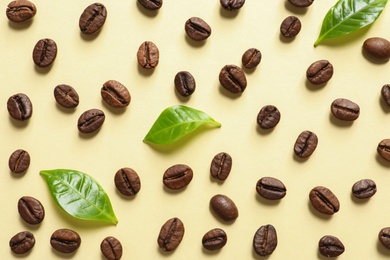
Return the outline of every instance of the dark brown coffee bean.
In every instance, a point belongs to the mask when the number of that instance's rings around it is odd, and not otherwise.
[[[222,86],[227,90],[232,93],[236,94],[241,93],[246,89],[247,83],[246,77],[244,73],[241,68],[235,65],[225,65],[221,70],[219,76],[219,81]]]
[[[388,60],[390,57],[390,42],[386,39],[379,37],[374,37],[368,39],[364,41],[363,46],[363,51],[372,58],[379,60],[384,61]]]
[[[342,242],[336,237],[330,235],[326,235],[321,238],[319,242],[319,250],[320,254],[326,257],[336,257],[342,254],[345,250],[345,248]]]
[[[78,94],[74,88],[68,85],[64,84],[59,84],[61,85],[57,85],[54,89],[54,96],[57,103],[61,106],[67,108],[74,108],[78,106],[79,102],[79,98]]]
[[[137,194],[140,190],[141,186],[141,182],[139,176],[133,169],[125,167],[127,168],[122,168],[117,171],[114,178],[114,182],[116,187],[120,193],[126,196],[133,196]]]
[[[161,8],[163,4],[163,0],[138,0],[138,3],[144,7],[145,8],[149,10],[156,10]]]
[[[105,238],[104,238],[100,245],[100,248],[102,253],[105,257],[106,259],[111,260],[119,260],[122,258],[123,250],[122,246],[119,240],[114,237],[110,236],[109,236]]]
[[[251,48],[244,52],[244,53],[242,56],[242,62],[243,66],[247,69],[252,69],[258,66],[260,63],[262,56],[261,52],[257,49],[255,48]]]
[[[264,129],[269,129],[273,128],[279,123],[281,115],[280,112],[275,106],[271,105],[267,105],[263,107],[262,107],[258,114],[257,118],[257,122],[260,127]]]
[[[226,245],[227,241],[227,236],[223,229],[218,228],[214,228],[206,233],[203,237],[202,240],[202,244],[205,249],[210,250],[218,250],[222,248]]]
[[[147,69],[151,69],[155,68],[158,64],[159,60],[159,50],[155,44],[153,42],[149,41],[144,41],[140,46],[137,53],[137,58],[139,65],[143,68]]]
[[[27,21],[31,19],[36,15],[37,9],[35,5],[31,2],[27,0],[17,0],[9,3],[6,12],[7,17],[10,21],[18,23]]]
[[[245,1],[246,0],[220,0],[220,3],[223,8],[230,11],[234,10],[238,10],[239,9],[244,5]]]
[[[314,1],[315,0],[289,0],[290,3],[297,7],[307,7],[311,5]]]
[[[22,93],[18,93],[10,97],[7,102],[7,109],[11,117],[17,120],[23,121],[28,119],[32,116],[33,108],[32,104],[28,96]]]
[[[258,255],[262,256],[266,256],[271,255],[276,248],[278,242],[276,230],[272,225],[268,224],[268,225],[261,226],[256,232],[253,239],[253,246],[254,250]]]
[[[206,39],[210,36],[212,31],[210,26],[202,19],[198,17],[192,17],[186,21],[185,26],[185,31],[189,38],[190,38],[195,41],[201,41]]]
[[[99,3],[94,3],[85,8],[79,19],[79,27],[82,33],[85,34],[92,34],[98,32],[103,26],[106,20],[107,15],[107,11],[105,6],[103,4]]]
[[[125,107],[129,105],[131,100],[131,96],[128,90],[124,85],[117,81],[113,80],[109,80],[103,84],[103,86],[101,89],[101,94],[102,98],[106,103],[112,107],[117,108],[121,108]]]
[[[341,120],[348,121],[352,121],[356,120],[359,116],[360,112],[360,107],[355,103],[347,99],[341,98],[337,98],[339,99],[334,100],[331,105],[331,111],[333,115],[337,118]]]
[[[384,139],[378,144],[377,149],[378,154],[385,160],[390,162],[390,139]]]
[[[389,106],[390,106],[390,84],[387,84],[383,85],[383,86],[381,90],[381,96],[385,103]]]
[[[176,90],[180,95],[185,97],[189,96],[193,94],[196,88],[196,83],[194,78],[190,72],[186,71],[181,71],[176,74],[176,75],[174,79],[174,85]]]
[[[55,41],[51,39],[46,38],[38,41],[35,46],[33,50],[33,54],[32,55],[34,63],[39,67],[47,67],[51,65],[55,60],[57,55],[57,45]]]
[[[30,156],[28,152],[22,149],[18,149],[13,152],[9,158],[8,164],[10,169],[12,173],[19,174],[25,172],[28,168],[30,164]]]
[[[310,131],[303,131],[298,137],[295,143],[294,147],[294,151],[297,156],[302,158],[306,158],[310,156],[315,150],[317,146],[318,142],[318,138],[315,133],[314,133]]]
[[[332,65],[329,61],[325,60],[318,60],[310,65],[307,70],[306,72],[306,76],[309,82],[316,85],[323,84],[330,80],[332,78],[334,70]]]
[[[18,200],[18,211],[22,219],[29,224],[34,225],[38,224],[42,222],[45,216],[45,211],[43,206],[40,201],[32,197],[28,196],[24,196]]]
[[[292,38],[296,36],[300,32],[301,28],[301,22],[298,17],[294,16],[287,16],[282,22],[280,26],[280,31],[283,36],[287,38]]]
[[[271,177],[263,177],[257,182],[256,186],[256,190],[259,195],[266,199],[273,200],[278,200],[284,198],[287,190],[284,184],[279,180],[275,178]]]
[[[166,187],[170,189],[175,189],[173,190],[181,189],[188,185],[191,181],[193,177],[193,173],[192,169],[188,166],[183,164],[177,164],[168,168],[164,173],[163,178],[163,182]]]
[[[378,236],[379,241],[388,249],[390,249],[390,227],[384,227],[386,228],[382,228],[379,233]]]
[[[23,231],[18,233],[11,238],[9,242],[9,245],[13,253],[18,254],[24,254],[28,252],[34,247],[35,243],[35,238],[33,234],[31,232],[27,231]]]
[[[180,244],[184,236],[185,230],[184,226],[181,220],[180,219],[175,217],[170,219],[164,223],[164,224],[161,228],[157,241],[160,249],[167,252],[175,250]]]
[[[217,216],[226,221],[232,221],[238,218],[239,214],[238,210],[234,202],[228,197],[224,195],[218,194],[217,194],[210,199],[210,206],[213,211]]]
[[[377,189],[376,185],[374,181],[370,179],[362,179],[354,184],[352,187],[352,194],[357,198],[362,199],[366,199],[371,197],[376,193]]]
[[[98,130],[103,124],[105,119],[105,115],[104,112],[98,109],[91,109],[86,111],[79,117],[77,126],[78,126],[79,131],[83,133],[91,133]]]
[[[76,251],[80,246],[81,242],[81,239],[78,233],[72,230],[68,229],[58,229],[51,235],[50,242],[51,246],[56,250],[62,253],[72,253]]]
[[[340,205],[338,200],[336,196],[334,195],[332,191],[325,187],[321,186],[317,186],[312,189],[309,194],[309,198],[312,205],[315,209],[324,214],[331,215],[339,211]]]
[[[222,152],[215,155],[211,163],[210,169],[210,173],[213,178],[220,180],[226,180],[229,175],[231,171],[232,165],[232,158],[228,153]]]

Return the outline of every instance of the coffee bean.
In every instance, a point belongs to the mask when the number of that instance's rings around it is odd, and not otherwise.
[[[379,37],[372,37],[374,38],[369,38],[363,42],[363,50],[366,54],[372,58],[379,60],[384,61],[388,60],[390,57],[390,42],[386,39]]]
[[[143,68],[147,69],[151,69],[155,68],[158,64],[159,60],[159,50],[155,44],[153,42],[149,41],[144,41],[140,46],[137,53],[137,58],[139,65]]]
[[[253,246],[254,250],[258,255],[262,256],[266,256],[271,255],[276,248],[278,243],[276,230],[272,225],[268,224],[269,225],[264,225],[259,228],[256,232],[253,239]]]
[[[210,169],[210,173],[212,177],[221,181],[226,180],[229,175],[231,171],[232,165],[232,158],[228,153],[222,152],[215,155],[211,163]]]
[[[37,9],[35,5],[31,2],[27,0],[17,0],[9,3],[7,7],[6,12],[7,17],[10,21],[18,23],[27,21],[31,19],[36,15]]]
[[[390,139],[384,139],[378,144],[377,149],[378,154],[385,160],[390,162]]]
[[[386,228],[382,228],[379,233],[378,236],[379,241],[388,249],[390,249],[390,227],[384,227]]]
[[[163,4],[163,0],[138,0],[138,3],[144,7],[145,8],[149,10],[156,10],[161,8]]]
[[[123,250],[122,246],[119,240],[114,237],[110,236],[109,236],[105,238],[104,238],[100,245],[100,248],[102,253],[105,257],[106,259],[111,260],[119,260],[122,258]]]
[[[376,193],[377,189],[376,185],[374,181],[370,179],[362,179],[354,184],[352,187],[352,194],[357,198],[362,199],[366,199],[371,197]]]
[[[18,149],[14,151],[9,158],[8,164],[10,169],[12,173],[19,174],[25,172],[28,168],[30,164],[30,156],[28,152],[22,149]]]
[[[78,126],[79,131],[83,133],[91,133],[98,130],[103,124],[105,119],[105,115],[104,112],[98,109],[91,109],[86,111],[79,117],[77,126]]]
[[[193,94],[196,88],[196,83],[194,78],[190,72],[186,71],[181,71],[176,74],[176,75],[174,79],[174,85],[176,90],[180,95],[185,97],[189,96]]]
[[[298,17],[294,16],[287,16],[282,22],[280,26],[280,31],[283,36],[287,38],[292,38],[296,36],[300,32],[301,28],[301,22]]]
[[[33,108],[32,104],[28,96],[22,93],[18,93],[10,97],[7,102],[7,109],[11,117],[17,120],[23,121],[28,119],[32,116]]]
[[[16,254],[24,254],[28,252],[34,247],[35,243],[35,238],[33,234],[31,232],[27,231],[23,231],[21,232],[20,232],[15,235],[10,239],[9,244],[11,251]]]
[[[266,199],[273,200],[277,200],[282,199],[286,194],[286,190],[287,192],[285,185],[279,180],[275,178],[271,177],[263,177],[257,182],[256,186],[256,190],[259,195]]]
[[[225,65],[221,70],[219,76],[219,81],[222,86],[227,90],[232,93],[236,94],[241,93],[246,89],[247,83],[246,77],[242,69],[235,65]]]
[[[239,9],[244,5],[245,1],[246,0],[220,0],[220,3],[223,8],[230,11],[234,10],[238,10]]]
[[[321,238],[319,242],[319,250],[320,254],[326,257],[336,257],[342,254],[345,250],[345,248],[342,242],[336,237],[330,235],[326,235]]]
[[[390,84],[387,84],[383,85],[383,86],[381,90],[381,96],[385,103],[389,106],[390,106]]]
[[[306,76],[309,82],[316,85],[323,84],[330,80],[332,78],[334,70],[332,65],[329,61],[325,60],[319,60],[317,61],[312,63],[308,68],[306,72]]]
[[[325,187],[321,186],[317,186],[312,189],[309,194],[309,198],[312,205],[315,209],[324,214],[331,215],[339,211],[340,205],[338,200],[336,196],[334,195],[332,191]]]
[[[103,84],[103,86],[101,89],[101,95],[103,100],[110,106],[114,108],[121,108],[125,107],[129,105],[131,100],[131,96],[128,90],[124,85],[117,81],[113,80],[109,80]]]
[[[58,229],[51,235],[50,242],[51,246],[56,250],[62,253],[72,253],[76,251],[80,246],[81,242],[81,239],[78,233],[72,230],[68,229]]]
[[[92,34],[98,32],[103,26],[106,20],[107,15],[107,11],[105,6],[103,4],[99,3],[94,3],[85,8],[79,19],[79,27],[80,29],[83,34]]]
[[[310,131],[303,131],[298,137],[295,143],[294,147],[294,151],[297,156],[301,158],[306,158],[310,156],[315,150],[317,146],[318,142],[318,138],[315,133],[314,133]]]
[[[191,181],[193,177],[193,173],[192,169],[188,166],[183,164],[177,164],[168,168],[164,173],[163,178],[163,182],[164,184],[167,188],[176,190],[181,189],[188,185]]]
[[[257,122],[259,126],[263,129],[269,129],[273,128],[279,123],[281,115],[280,112],[275,106],[271,105],[267,105],[263,107],[262,107],[258,114],[257,118]]]
[[[164,224],[161,228],[157,241],[160,249],[167,252],[175,250],[180,244],[184,236],[185,230],[184,226],[181,220],[180,219],[175,217],[170,219],[164,223]]]
[[[347,99],[339,98],[335,100],[334,100],[331,105],[331,111],[333,115],[337,118],[341,120],[348,121],[352,121],[356,120],[359,116],[360,112],[360,110],[359,106],[355,103]]]
[[[117,171],[114,178],[114,182],[116,187],[120,193],[126,196],[133,196],[137,194],[140,190],[141,186],[141,182],[139,176],[133,169],[125,167],[127,168],[122,168]]]
[[[189,38],[190,38],[195,41],[201,41],[206,39],[210,36],[212,31],[210,26],[202,19],[198,17],[192,17],[186,21],[185,26],[185,31]]]
[[[57,85],[54,89],[54,96],[57,103],[61,106],[67,108],[74,108],[78,106],[79,102],[79,98],[78,94],[74,88],[68,85],[64,84],[59,84],[61,85]]]
[[[238,218],[239,214],[238,210],[234,202],[228,197],[224,195],[218,194],[217,194],[210,199],[210,206],[213,211],[217,216],[226,221],[232,221]]]
[[[314,1],[315,0],[289,0],[290,3],[297,7],[307,7],[311,5]]]
[[[223,229],[217,228],[215,228],[205,233],[202,239],[202,244],[205,249],[210,250],[218,250],[222,248],[226,245],[227,241],[227,236]]]
[[[243,66],[247,69],[252,69],[258,66],[260,63],[262,56],[261,51],[255,48],[251,48],[247,50],[246,50],[242,56],[242,62]]]
[[[22,219],[29,224],[34,225],[38,224],[42,222],[45,216],[45,211],[43,206],[40,201],[32,197],[28,196],[24,196],[18,200],[18,211]]]
[[[37,66],[42,68],[50,66],[54,61],[56,59],[57,53],[57,45],[55,41],[51,39],[46,38],[38,41],[34,47],[32,56],[34,62]]]

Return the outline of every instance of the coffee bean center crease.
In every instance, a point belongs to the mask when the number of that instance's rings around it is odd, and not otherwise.
[[[332,209],[332,211],[336,211],[335,210],[334,204],[333,206],[330,201],[322,194],[320,192],[316,191],[315,193],[318,198],[325,203],[328,207]]]

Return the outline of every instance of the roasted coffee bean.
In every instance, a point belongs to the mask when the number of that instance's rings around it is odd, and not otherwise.
[[[267,105],[263,107],[262,107],[258,114],[257,118],[257,122],[260,127],[264,129],[269,129],[273,128],[279,123],[281,115],[280,112],[275,106],[271,105]]]
[[[230,11],[234,10],[238,10],[239,9],[244,5],[245,1],[246,0],[220,0],[220,3],[223,8]]]
[[[147,69],[151,69],[155,68],[158,64],[159,60],[159,50],[155,44],[153,42],[149,41],[144,41],[140,46],[137,53],[137,58],[139,65],[143,68]]]
[[[79,247],[81,243],[81,239],[78,233],[72,230],[68,229],[58,229],[51,235],[50,242],[51,246],[56,250],[62,253],[72,253],[76,251]]]
[[[163,182],[164,184],[167,188],[176,190],[181,189],[188,185],[191,181],[193,177],[193,171],[189,166],[182,164],[177,164],[168,168],[164,173],[163,178]]]
[[[320,254],[326,257],[336,257],[342,254],[345,250],[345,248],[342,242],[336,237],[329,235],[327,235],[322,237],[319,241],[319,250]]]
[[[161,8],[163,4],[163,0],[138,0],[138,3],[144,7],[145,8],[149,10],[156,10]]]
[[[127,168],[122,168],[117,171],[114,178],[114,182],[116,187],[120,193],[126,196],[133,196],[137,194],[140,190],[141,186],[141,182],[139,176],[133,169],[125,167]]]
[[[296,36],[300,32],[301,28],[301,22],[299,18],[295,16],[287,16],[282,22],[280,26],[280,31],[283,36],[287,38],[292,38]]]
[[[252,69],[256,67],[260,64],[262,56],[261,51],[255,48],[251,48],[247,50],[246,50],[242,56],[242,62],[243,66],[247,69]]]
[[[78,94],[74,88],[68,85],[64,84],[59,84],[61,85],[57,85],[54,89],[54,96],[57,103],[61,106],[67,108],[74,108],[78,106],[79,102],[79,98]]]
[[[98,130],[103,124],[105,119],[105,115],[104,112],[98,109],[91,109],[86,111],[79,117],[77,126],[78,126],[79,131],[83,133],[91,133]]]
[[[385,103],[389,106],[390,106],[390,84],[387,84],[383,85],[383,86],[381,90],[381,96]]]
[[[228,197],[224,195],[218,194],[217,194],[210,199],[210,206],[213,211],[217,216],[226,221],[232,221],[238,218],[239,214],[238,210],[234,202]]]
[[[37,66],[42,68],[50,66],[55,60],[57,55],[57,45],[55,41],[51,39],[46,38],[38,41],[34,47],[32,56],[34,62]]]
[[[318,142],[318,138],[315,133],[314,133],[310,131],[303,131],[298,137],[295,143],[294,147],[294,151],[297,156],[301,158],[306,158],[310,156],[315,150],[317,146]]]
[[[220,180],[226,180],[229,175],[231,171],[232,165],[232,158],[228,153],[222,152],[215,155],[211,163],[210,169],[210,173],[213,178]]]
[[[389,59],[390,57],[390,42],[386,39],[379,37],[374,37],[368,39],[364,41],[363,46],[363,50],[366,54],[375,59],[385,61]]]
[[[196,83],[194,78],[192,74],[187,71],[181,71],[176,74],[176,75],[174,79],[174,85],[176,90],[180,95],[185,97],[193,94],[196,88]]]
[[[6,12],[7,17],[10,21],[18,23],[27,21],[31,19],[36,15],[37,9],[35,5],[31,2],[27,0],[17,0],[9,3]]]
[[[14,151],[9,158],[8,164],[10,169],[12,173],[19,174],[25,172],[28,168],[30,164],[30,156],[28,152],[22,149],[18,149]]]
[[[377,189],[376,185],[374,181],[370,179],[362,179],[354,184],[352,187],[352,194],[357,198],[362,199],[366,199],[371,197],[376,193]]]
[[[35,238],[33,234],[31,232],[27,231],[23,231],[18,233],[11,238],[9,242],[9,245],[13,253],[18,254],[24,254],[28,252],[34,247],[35,243]]]
[[[103,100],[110,106],[116,108],[121,108],[125,107],[129,105],[131,100],[131,96],[128,90],[124,85],[117,81],[113,80],[109,80],[103,84],[103,86],[101,89],[101,95]]]
[[[297,7],[307,7],[311,5],[314,1],[315,0],[289,0],[290,3]]]
[[[378,144],[377,149],[378,154],[385,160],[390,162],[390,139],[384,139]]]
[[[332,78],[334,70],[332,65],[329,61],[325,60],[318,60],[310,65],[307,70],[306,72],[306,76],[309,82],[316,85],[323,84],[330,80]]]
[[[339,99],[334,100],[331,105],[331,111],[333,115],[337,118],[341,120],[348,121],[352,121],[356,120],[359,116],[360,112],[360,110],[359,106],[355,103],[347,99],[341,98],[337,98]]]
[[[119,240],[114,237],[110,236],[109,236],[105,238],[104,238],[100,245],[100,248],[102,253],[105,257],[106,259],[111,260],[119,260],[122,258],[123,250],[122,246]]]
[[[85,34],[92,34],[98,32],[103,26],[106,20],[107,15],[107,11],[105,6],[103,4],[99,3],[94,3],[85,8],[79,19],[79,27],[82,33]]]
[[[23,121],[28,119],[32,116],[33,108],[32,104],[28,96],[22,93],[18,93],[10,97],[7,102],[7,109],[11,117],[17,120]]]
[[[161,228],[157,241],[160,249],[167,252],[175,250],[180,244],[184,236],[185,230],[184,226],[181,220],[180,219],[175,217],[170,219],[164,223],[164,224]]]
[[[246,89],[247,83],[246,77],[244,73],[241,68],[235,65],[225,65],[221,70],[219,76],[219,81],[222,86],[227,90],[232,93],[236,94],[241,93]]]
[[[315,209],[324,214],[331,215],[339,211],[340,205],[338,200],[336,196],[334,195],[332,191],[325,187],[321,186],[317,186],[312,189],[309,194],[309,198],[312,205]]]
[[[29,224],[34,225],[38,224],[42,222],[45,216],[45,211],[43,206],[40,201],[32,197],[28,196],[24,196],[18,200],[18,211],[22,219]]]
[[[276,248],[278,243],[276,230],[272,225],[268,224],[268,225],[261,226],[256,232],[253,239],[253,246],[254,250],[258,255],[262,256],[266,256],[271,255]]]
[[[218,228],[214,228],[206,233],[203,237],[202,240],[202,244],[205,249],[210,250],[218,250],[222,248],[226,245],[227,241],[227,236],[223,229]]]
[[[387,248],[390,249],[390,227],[384,227],[386,228],[382,228],[379,233],[378,236],[379,241]]]
[[[284,184],[279,180],[275,178],[271,177],[263,177],[257,182],[256,186],[256,190],[259,195],[266,199],[273,200],[278,200],[284,198],[287,190]]]
[[[185,31],[189,38],[190,38],[195,41],[201,41],[206,39],[210,36],[212,31],[210,26],[202,19],[198,17],[192,17],[186,21],[185,26]]]

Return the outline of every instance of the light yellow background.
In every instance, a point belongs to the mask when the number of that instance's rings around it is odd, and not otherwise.
[[[323,17],[335,1],[316,1],[307,9],[294,8],[285,0],[247,0],[241,11],[232,13],[222,10],[218,0],[165,0],[159,12],[149,12],[138,6],[135,0],[102,1],[109,13],[101,33],[91,37],[81,35],[78,25],[80,14],[92,1],[33,0],[39,10],[31,22],[19,25],[9,22],[5,14],[7,2],[2,2],[3,14],[0,19],[1,105],[0,187],[2,215],[0,230],[0,249],[3,259],[17,259],[8,246],[9,239],[19,231],[30,230],[35,236],[37,243],[26,259],[103,259],[99,246],[103,238],[110,235],[118,238],[123,244],[123,259],[263,259],[254,255],[252,247],[253,235],[261,225],[272,224],[277,230],[278,246],[269,259],[326,259],[318,254],[318,241],[324,235],[335,235],[344,243],[346,250],[338,259],[384,259],[390,257],[390,251],[378,243],[377,236],[381,228],[390,226],[390,164],[377,156],[376,147],[381,140],[390,137],[390,109],[380,100],[380,88],[389,82],[389,63],[374,63],[363,56],[361,47],[365,39],[376,36],[389,38],[390,9],[386,9],[372,26],[350,36],[327,41],[315,48],[313,44],[319,33]],[[44,179],[39,175],[39,170],[57,168],[76,169],[91,175],[101,184],[110,197],[119,223],[115,225],[79,221],[67,215],[53,202]],[[222,128],[201,130],[175,145],[155,148],[141,141],[163,109],[180,103],[204,111],[222,124]],[[255,71],[245,71],[249,85],[241,96],[232,96],[222,89],[218,80],[219,71],[226,64],[241,65],[241,55],[250,47],[258,48],[264,57]],[[179,217],[185,225],[185,236],[176,251],[166,254],[158,249],[157,238],[161,225],[171,217]],[[319,214],[310,207],[308,196],[310,190],[317,185],[326,186],[335,193],[341,204],[340,211],[329,218]],[[132,97],[131,104],[125,110],[113,110],[101,101],[100,90],[102,84],[111,79],[118,80],[128,88]],[[194,178],[188,187],[178,192],[171,192],[163,188],[162,175],[167,168],[176,163],[185,163],[194,170]],[[72,228],[80,234],[83,242],[77,252],[67,257],[52,250],[49,241],[51,234],[58,228]],[[26,225],[18,215],[17,202],[24,194],[41,200],[47,213],[44,221],[37,227]],[[114,173],[122,167],[130,167],[137,171],[141,179],[141,191],[132,199],[126,199],[117,192],[113,181]],[[235,202],[239,210],[239,218],[229,225],[216,219],[209,209],[209,199],[216,194],[225,194]],[[32,50],[37,41],[49,37],[57,42],[58,56],[51,69],[37,69],[32,60]],[[255,190],[256,181],[265,176],[277,177],[287,186],[287,196],[278,202],[268,202],[259,198]],[[33,104],[33,116],[28,122],[20,123],[11,119],[6,108],[7,98],[16,93],[27,93]],[[305,75],[308,66],[318,59],[329,59],[335,70],[333,77],[325,86],[314,87],[307,83]],[[107,118],[98,134],[81,135],[76,126],[80,113],[92,108],[103,109]],[[345,123],[334,119],[329,108],[332,101],[340,97],[349,99],[360,105],[361,115],[354,123]],[[298,134],[305,130],[315,131],[319,139],[318,148],[308,160],[298,160],[293,155],[293,146]],[[139,45],[146,40],[153,41],[160,49],[160,62],[154,71],[146,71],[138,67],[136,55]],[[233,157],[232,173],[223,184],[210,179],[209,167],[213,156],[222,150]],[[201,17],[212,27],[212,34],[204,43],[196,43],[185,37],[184,22],[193,16]],[[57,84],[69,84],[77,90],[81,104],[74,110],[66,110],[57,106],[52,91]],[[175,74],[182,70],[189,70],[197,80],[196,92],[188,99],[181,98],[174,91],[173,81]],[[277,106],[281,112],[281,121],[273,131],[264,131],[257,128],[256,117],[261,107],[270,104]],[[208,252],[202,249],[201,240],[205,232],[216,227],[224,229],[229,237],[226,246],[218,252]],[[17,177],[9,172],[8,159],[11,153],[18,148],[27,150],[31,157],[31,166],[23,176]],[[358,201],[351,196],[351,186],[362,178],[371,178],[377,183],[378,193],[367,201]],[[302,21],[302,29],[295,39],[287,41],[280,36],[279,25],[288,15],[296,15]]]

